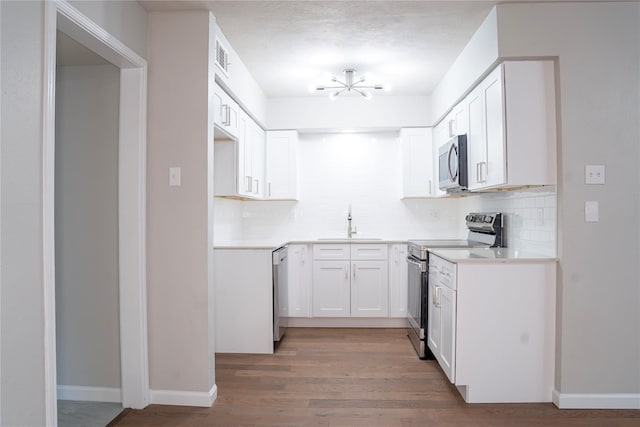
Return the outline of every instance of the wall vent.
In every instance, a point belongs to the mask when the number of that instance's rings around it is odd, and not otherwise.
[[[216,41],[216,57],[215,61],[217,65],[223,72],[228,78],[229,72],[228,68],[229,64],[228,57],[228,51],[217,38]]]

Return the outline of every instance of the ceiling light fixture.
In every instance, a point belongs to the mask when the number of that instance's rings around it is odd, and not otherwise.
[[[366,79],[364,75],[356,79],[356,69],[343,69],[344,78],[344,82],[339,80],[333,75],[330,80],[336,85],[319,85],[312,88],[316,91],[320,91],[336,89],[329,96],[330,99],[334,99],[343,93],[348,92],[356,92],[363,96],[366,99],[372,99],[372,94],[366,89],[383,90],[391,90],[388,84],[372,84],[370,85],[364,84]]]

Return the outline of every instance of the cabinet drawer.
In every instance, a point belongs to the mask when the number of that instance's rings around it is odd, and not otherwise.
[[[388,246],[385,244],[351,244],[351,260],[388,260]]]
[[[349,260],[350,258],[349,244],[313,244],[313,260]]]
[[[454,290],[457,288],[456,273],[456,264],[450,262],[434,255],[430,253],[429,258],[429,273],[430,281],[432,274],[440,284]]]

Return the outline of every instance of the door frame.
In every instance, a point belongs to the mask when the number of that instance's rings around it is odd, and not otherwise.
[[[146,129],[147,99],[147,61],[135,52],[64,0],[44,1],[44,12],[43,141],[43,236],[45,399],[46,425],[57,426],[56,335],[55,297],[55,227],[54,218],[55,196],[55,95],[56,73],[56,32],[60,30],[110,62],[120,69],[119,133],[118,154],[118,240],[121,371],[122,403],[124,407],[143,408],[149,404],[146,274]]]

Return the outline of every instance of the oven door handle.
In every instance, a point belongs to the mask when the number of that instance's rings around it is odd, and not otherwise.
[[[416,266],[419,267],[420,271],[422,272],[426,272],[427,270],[426,266],[426,262],[422,261],[416,261],[412,258],[407,258],[408,265],[409,264],[411,264]]]

